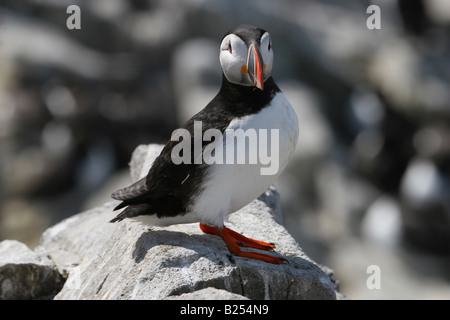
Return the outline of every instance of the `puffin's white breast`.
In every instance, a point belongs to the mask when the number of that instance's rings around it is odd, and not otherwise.
[[[297,116],[290,103],[282,93],[278,92],[274,97],[269,105],[256,114],[246,116],[232,121],[224,134],[225,138],[221,147],[214,143],[210,144],[209,148],[215,148],[215,152],[227,152],[227,147],[232,147],[238,155],[241,146],[246,150],[246,160],[244,164],[231,163],[226,161],[222,164],[214,163],[208,167],[203,190],[194,200],[188,215],[195,215],[201,222],[221,227],[228,215],[240,209],[255,199],[271,185],[284,169],[293,153],[298,139],[298,121]],[[241,129],[245,132],[257,132],[258,145],[251,144],[249,140],[232,139],[236,129]],[[257,151],[257,163],[249,163],[249,156]],[[265,134],[268,148],[265,152],[259,143],[263,140]],[[264,169],[272,174],[262,174]],[[235,145],[245,143],[245,146]],[[271,163],[266,163],[269,158]],[[261,157],[265,153],[266,157]]]

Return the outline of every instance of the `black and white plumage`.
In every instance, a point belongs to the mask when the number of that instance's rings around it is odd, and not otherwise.
[[[240,251],[236,244],[262,249],[271,250],[273,245],[246,238],[226,228],[224,222],[228,215],[240,209],[255,199],[270,186],[284,169],[293,153],[298,139],[298,119],[292,107],[275,83],[271,75],[273,60],[272,42],[269,33],[262,29],[244,24],[228,32],[222,40],[220,48],[220,61],[223,72],[222,85],[219,92],[205,108],[185,123],[184,127],[194,138],[194,121],[202,121],[202,133],[209,129],[218,129],[225,136],[223,141],[202,141],[202,148],[212,148],[218,143],[229,143],[226,138],[230,129],[277,129],[279,133],[279,155],[277,173],[272,175],[260,175],[261,163],[255,164],[194,164],[193,156],[190,164],[175,164],[171,158],[172,150],[180,141],[169,141],[154,162],[147,176],[127,187],[113,193],[112,198],[123,201],[114,209],[126,208],[110,222],[120,221],[127,217],[152,225],[164,226],[173,224],[199,222],[203,231],[220,235],[233,253],[274,263],[280,263],[284,260],[264,254]]]

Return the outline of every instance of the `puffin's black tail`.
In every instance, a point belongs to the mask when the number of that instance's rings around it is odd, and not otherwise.
[[[130,205],[124,210],[116,216],[116,217],[109,221],[110,222],[112,223],[121,221],[126,218],[130,218],[138,216],[143,214],[147,214],[152,211],[152,206],[149,204],[138,204],[136,205]],[[123,201],[118,207],[124,203]],[[115,211],[118,208],[116,207]]]
[[[159,217],[172,217],[186,212],[181,200],[174,195],[170,195],[162,193],[155,193],[148,188],[146,184],[146,177],[129,186],[115,192],[110,196],[114,199],[123,201],[113,209],[115,210],[126,208],[109,222],[117,222],[126,218],[130,218],[142,215],[151,215],[155,214]]]
[[[115,222],[120,221],[126,218],[134,217],[143,214],[148,214],[151,212],[152,208],[151,204],[147,201],[143,203],[144,199],[148,198],[148,188],[146,184],[146,178],[142,178],[129,186],[116,191],[111,195],[112,199],[121,200],[122,202],[114,208],[114,211],[127,207],[126,209],[119,214],[113,219],[109,222]]]

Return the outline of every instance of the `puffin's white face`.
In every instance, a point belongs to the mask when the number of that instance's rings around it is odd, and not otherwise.
[[[237,34],[228,34],[222,41],[220,48],[220,62],[225,76],[230,82],[246,86],[255,86],[263,91],[263,82],[268,79],[271,75],[273,60],[273,53],[271,40],[269,32],[265,32],[260,38],[250,42],[249,47]]]

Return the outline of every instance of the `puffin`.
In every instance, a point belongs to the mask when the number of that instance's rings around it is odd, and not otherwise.
[[[274,250],[276,244],[249,238],[225,226],[228,215],[234,213],[253,201],[270,187],[285,168],[293,154],[297,144],[299,131],[297,114],[272,77],[273,55],[272,39],[269,33],[261,28],[250,25],[241,25],[225,33],[220,45],[219,59],[222,69],[222,83],[218,93],[204,108],[185,123],[180,129],[189,135],[183,136],[192,148],[185,148],[180,151],[181,135],[173,134],[151,166],[147,176],[113,193],[112,198],[122,202],[113,210],[125,209],[109,222],[118,222],[129,218],[149,226],[164,226],[187,223],[198,223],[203,232],[221,237],[231,253],[237,256],[278,264],[284,263],[285,259],[265,252]],[[224,156],[230,150],[244,150],[248,158],[266,146],[260,142],[267,142],[276,171],[263,174],[263,168],[267,168],[267,161],[262,161],[262,157],[254,161],[238,161],[234,158]],[[255,140],[245,139],[234,139],[238,130],[253,133],[259,138],[257,147],[249,144]],[[217,133],[208,138],[206,136],[198,137],[199,131],[202,135],[208,132]],[[213,154],[215,160],[223,157],[223,161],[210,161]],[[256,249],[260,251],[248,249],[242,250],[243,247]],[[270,141],[267,137],[271,133]],[[180,157],[187,161],[180,161]]]

